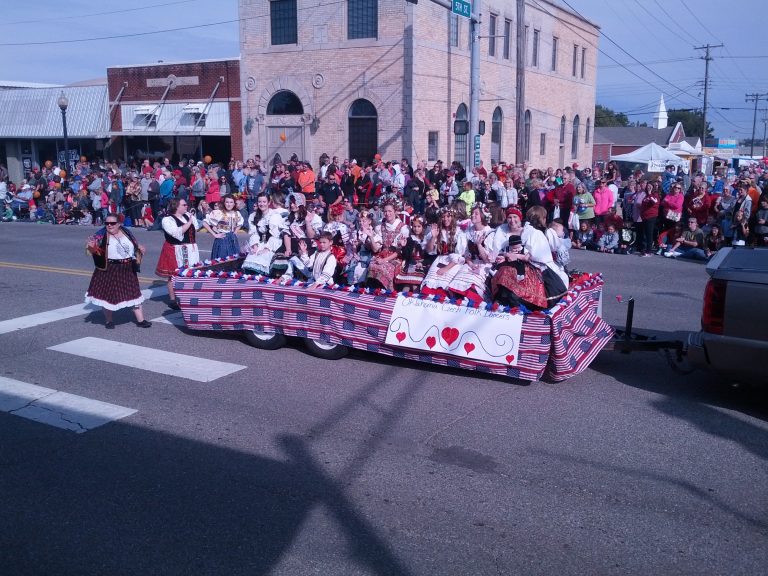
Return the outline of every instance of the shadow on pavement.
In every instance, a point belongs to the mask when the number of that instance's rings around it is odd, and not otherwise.
[[[385,541],[347,498],[341,485],[325,473],[302,438],[291,435],[278,436],[277,442],[285,456],[285,460],[253,455],[120,423],[114,423],[77,437],[60,430],[50,434],[53,443],[62,445],[52,454],[44,454],[40,444],[28,447],[27,462],[43,461],[42,465],[4,465],[0,486],[3,497],[0,507],[0,561],[5,574],[236,574],[259,575],[268,573],[290,549],[312,509],[323,506],[345,538],[350,561],[369,573],[384,576],[410,574]],[[0,427],[21,429],[21,434],[38,432],[27,427],[42,426],[0,413]],[[330,550],[314,550],[321,565]]]

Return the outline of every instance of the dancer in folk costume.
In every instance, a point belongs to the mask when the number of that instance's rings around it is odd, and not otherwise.
[[[213,245],[211,255],[211,259],[224,258],[240,255],[240,244],[235,232],[243,226],[244,218],[236,208],[236,201],[232,195],[225,195],[219,204],[222,208],[211,211],[205,219],[202,224],[215,239]]]
[[[199,222],[193,213],[188,212],[188,205],[186,199],[174,198],[169,201],[167,209],[169,215],[162,219],[161,224],[165,237],[165,242],[155,271],[156,275],[167,279],[167,283],[171,308],[178,310],[179,306],[173,286],[172,278],[176,269],[194,266],[200,263],[199,251],[196,241],[196,231],[200,226]]]
[[[151,323],[145,320],[141,305],[144,299],[139,286],[137,273],[145,250],[144,246],[140,245],[130,231],[122,226],[116,214],[109,214],[105,219],[105,226],[88,239],[86,250],[93,257],[95,268],[85,298],[85,302],[101,306],[105,317],[105,327],[112,330],[115,326],[112,312],[132,306],[137,326],[144,328],[151,327]]]
[[[256,199],[257,205],[256,209],[249,219],[249,253],[242,265],[243,270],[258,274],[269,275],[275,253],[283,246],[283,234],[287,229],[286,212],[282,206],[284,195],[279,191],[274,193],[274,197],[270,200],[266,194],[259,194]]]

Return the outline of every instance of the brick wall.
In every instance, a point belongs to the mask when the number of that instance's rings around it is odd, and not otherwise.
[[[128,83],[118,103],[140,102],[149,104],[159,102],[167,86],[157,81],[165,79],[172,75],[182,80],[168,94],[167,101],[206,102],[220,78],[225,79],[218,89],[214,101],[229,101],[230,125],[233,156],[242,158],[242,129],[240,95],[240,65],[238,60],[222,60],[162,64],[141,66],[108,68],[107,77],[110,105],[114,104],[123,84]],[[111,116],[111,130],[118,133],[122,128],[119,104],[114,109]],[[158,85],[148,85],[148,80]]]

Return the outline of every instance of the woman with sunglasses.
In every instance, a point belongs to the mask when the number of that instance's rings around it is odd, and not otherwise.
[[[105,220],[105,226],[87,240],[86,251],[93,256],[95,268],[85,299],[86,303],[91,303],[102,307],[105,318],[105,327],[112,330],[115,326],[112,312],[132,306],[137,326],[144,328],[151,327],[151,323],[144,319],[141,305],[144,300],[139,285],[137,274],[140,262],[145,251],[144,246],[140,245],[128,229],[123,228],[115,214],[109,214]]]

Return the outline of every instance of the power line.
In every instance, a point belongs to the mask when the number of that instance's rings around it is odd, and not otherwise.
[[[600,34],[633,60],[642,66],[642,67],[665,83],[671,86],[676,90],[680,90],[680,88],[664,78],[646,65],[640,61],[621,46],[603,31],[600,29]],[[562,0],[564,4],[570,8],[574,12],[583,18],[583,16],[566,0]],[[691,95],[684,91],[689,97]]]
[[[692,41],[694,45],[698,43],[698,39],[693,36],[693,35],[689,33],[685,27],[682,27],[676,31],[672,30],[673,34],[680,34],[681,31],[686,34]],[[658,7],[671,21],[675,21],[675,19],[663,6],[658,0],[654,0],[654,2]],[[662,19],[658,21],[663,22]]]
[[[137,11],[147,10],[175,5],[193,3],[201,0],[178,0],[171,2],[123,9],[100,12],[90,12],[86,14],[63,16],[55,16],[56,23],[57,21],[86,18],[91,18],[95,16],[108,15]],[[5,22],[0,22],[0,26],[33,23],[40,23],[40,18],[35,19]]]

